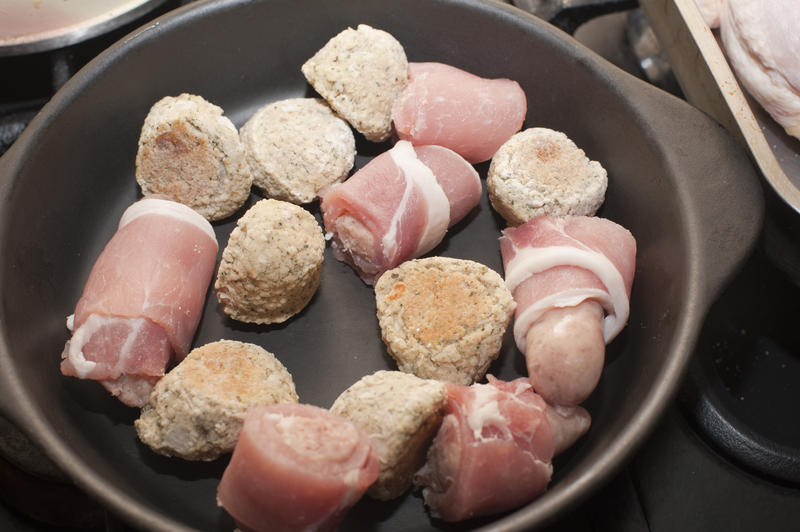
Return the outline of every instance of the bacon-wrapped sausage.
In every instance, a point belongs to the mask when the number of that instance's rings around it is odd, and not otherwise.
[[[506,228],[500,241],[507,285],[517,303],[514,328],[514,335],[517,346],[525,355],[530,378],[535,390],[551,404],[574,405],[586,399],[598,382],[604,363],[605,347],[626,325],[629,313],[629,300],[635,268],[636,243],[630,232],[612,221],[598,217],[572,216],[559,217],[541,216],[515,228]]]
[[[509,382],[500,381],[489,374],[487,384],[460,385],[448,383],[448,400],[442,425],[428,453],[426,464],[415,476],[415,482],[423,487],[423,496],[433,515],[448,521],[456,521],[510,510],[531,501],[545,490],[551,478],[553,456],[570,445],[588,429],[590,420],[587,412],[580,407],[561,408],[556,412],[533,390],[528,379],[519,378]]]
[[[410,141],[417,145],[434,144],[450,148],[471,163],[479,163],[490,159],[502,144],[521,128],[527,112],[526,96],[518,82],[508,79],[486,79],[447,64],[430,62],[426,63],[408,63],[408,84],[394,103],[392,114],[393,123],[399,138]]]

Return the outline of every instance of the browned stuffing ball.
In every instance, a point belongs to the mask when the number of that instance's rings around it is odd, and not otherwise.
[[[352,421],[369,435],[372,447],[378,455],[381,466],[377,481],[366,492],[378,500],[389,500],[400,496],[411,486],[414,473],[423,465],[429,444],[440,426],[447,397],[446,386],[440,381],[421,379],[410,374],[397,371],[378,371],[359,380],[340,395],[331,407],[331,411]]]
[[[493,157],[487,176],[488,193],[493,208],[512,226],[520,225],[540,215],[594,215],[604,201],[608,180],[606,171],[599,162],[590,160],[580,148],[564,133],[545,128],[530,128],[514,135],[500,147]]]
[[[391,133],[391,113],[394,102],[407,84],[407,59],[402,45],[389,33],[361,23],[356,29],[348,28],[329,40],[324,47],[302,65],[301,69],[307,80],[338,114],[346,120],[368,140],[378,142],[388,139]]]
[[[220,340],[192,350],[185,359],[158,381],[139,417],[134,423],[139,439],[157,453],[189,460],[213,460],[233,450],[247,412],[255,406],[299,401],[293,380],[287,369],[269,352],[256,345],[228,340]]]
[[[252,206],[238,221],[223,252],[215,284],[218,300],[224,312],[235,320],[259,324],[280,323],[299,312],[308,304],[319,285],[325,242],[321,227],[310,213],[301,207],[284,201],[264,199]]]
[[[196,95],[182,94],[176,97],[165,97],[153,105],[145,119],[140,135],[136,160],[136,179],[144,195],[163,194],[194,209],[208,220],[219,220],[232,215],[243,205],[249,196],[252,182],[252,176],[237,129],[219,107]]]
[[[515,303],[501,276],[486,266],[470,260],[441,257],[431,257],[406,262],[382,275],[375,285],[377,314],[383,340],[389,353],[397,362],[399,369],[422,378],[443,380],[465,385],[472,384],[483,377],[492,361],[498,357],[504,335],[515,307]]]

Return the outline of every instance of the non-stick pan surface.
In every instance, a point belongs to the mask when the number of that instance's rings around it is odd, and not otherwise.
[[[228,458],[209,463],[191,463],[156,455],[138,442],[132,424],[138,413],[119,404],[95,383],[62,376],[57,367],[68,334],[63,321],[72,312],[94,260],[112,234],[123,210],[139,197],[133,171],[139,131],[150,105],[165,95],[193,92],[221,106],[239,126],[261,105],[285,97],[312,95],[299,66],[337,32],[361,22],[390,31],[404,46],[410,61],[444,61],[486,77],[508,77],[520,81],[529,98],[526,127],[541,126],[562,130],[609,171],[609,190],[600,214],[630,228],[639,245],[629,327],[610,345],[601,384],[585,405],[594,418],[590,432],[555,463],[556,472],[548,493],[515,513],[451,526],[430,518],[415,492],[389,504],[363,499],[348,516],[344,529],[375,530],[471,529],[482,524],[504,530],[533,528],[572,507],[610,478],[646,435],[677,389],[708,304],[751,248],[761,222],[762,199],[751,163],[723,129],[690,106],[617,70],[564,34],[508,5],[470,0],[341,1],[305,0],[243,1],[200,2],[159,19],[115,45],[77,74],[50,102],[0,162],[0,291],[0,371],[3,407],[77,482],[130,522],[147,529],[232,530],[233,522],[215,503],[215,489]],[[372,290],[327,250],[321,286],[308,308],[281,326],[247,326],[224,318],[211,289],[194,345],[225,338],[254,342],[275,353],[294,376],[301,401],[327,407],[339,393],[366,373],[394,367],[380,340]],[[503,226],[484,197],[479,207],[431,253],[473,259],[502,272],[497,239]],[[491,372],[505,380],[524,374],[524,364],[509,335]],[[359,140],[357,167],[389,147]],[[237,217],[214,225],[222,248]],[[477,166],[484,178],[488,164]]]

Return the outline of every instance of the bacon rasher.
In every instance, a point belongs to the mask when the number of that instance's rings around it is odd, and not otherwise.
[[[556,411],[534,392],[528,379],[519,378],[509,382],[500,381],[489,374],[487,384],[459,385],[448,383],[448,401],[443,422],[429,451],[426,463],[415,477],[415,483],[423,487],[423,496],[433,516],[449,521],[456,521],[510,510],[529,502],[545,491],[553,472],[552,457],[567,447],[588,430],[590,421],[588,413],[580,407],[562,408]]]
[[[213,228],[204,218],[187,206],[169,200],[151,196],[136,202],[124,212],[117,230],[94,264],[73,315],[68,318],[68,326],[73,333],[62,354],[61,372],[66,375],[99,381],[125,404],[139,406],[145,405],[153,385],[163,374],[173,355],[180,361],[187,354],[201,317],[206,294],[214,269],[218,247]]]
[[[530,378],[535,390],[551,404],[574,405],[585,400],[598,383],[604,362],[605,347],[626,325],[629,314],[629,300],[635,269],[636,242],[628,230],[609,220],[597,217],[573,216],[560,217],[540,216],[518,227],[504,229],[500,242],[507,285],[517,303],[514,328],[514,335],[517,346],[525,355]]]
[[[362,496],[368,487],[377,479],[380,467],[379,459],[371,447],[369,436],[349,420],[321,408],[305,404],[282,404],[256,407],[248,413],[232,456],[218,486],[218,503],[228,511],[242,530],[272,532],[314,531],[321,532],[335,530],[346,513]]]
[[[409,63],[408,71],[409,83],[394,103],[392,115],[395,130],[400,139],[408,140],[417,145],[433,144],[448,147],[473,164],[489,160],[503,143],[521,129],[527,110],[526,96],[520,85],[515,81],[507,79],[486,79],[447,64],[429,62],[425,63]]]
[[[346,181],[321,192],[321,208],[326,231],[332,240],[336,258],[352,266],[366,283],[373,284],[382,273],[409,259],[419,257],[434,248],[443,238],[448,228],[459,221],[478,203],[481,193],[481,184],[477,172],[468,162],[451,150],[438,146],[412,146],[408,141],[399,141],[393,148],[376,157]]]

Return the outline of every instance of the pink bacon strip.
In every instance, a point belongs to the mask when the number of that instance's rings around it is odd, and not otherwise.
[[[532,389],[527,379],[522,378],[509,382],[502,382],[488,375],[489,383],[465,386],[448,383],[449,398],[443,423],[429,451],[427,462],[415,477],[415,483],[423,486],[423,496],[433,515],[447,521],[459,521],[477,516],[488,515],[512,509],[528,502],[544,492],[552,474],[552,463],[556,441],[546,413],[547,405]]]
[[[605,347],[626,325],[629,313],[629,300],[635,266],[636,243],[629,231],[611,221],[597,217],[569,216],[557,218],[542,215],[518,227],[504,230],[500,243],[506,274],[506,283],[517,303],[514,330],[516,345],[524,353],[530,381],[536,391],[551,404],[573,406],[585,400],[597,386],[604,367]]]
[[[283,404],[256,407],[248,413],[232,456],[218,487],[218,501],[230,514],[243,530],[262,531],[334,531],[349,508],[353,506],[376,479],[380,470],[379,460],[370,445],[369,436],[350,421],[321,408],[302,404]]]
[[[550,308],[575,306],[584,300],[593,299],[601,303],[606,312],[603,327],[605,342],[610,342],[626,325],[629,312],[629,301],[635,266],[636,243],[629,231],[609,220],[597,217],[572,216],[560,217],[540,216],[518,227],[505,229],[499,241],[506,275],[506,283],[518,304],[515,317],[514,336],[519,349],[525,353],[525,336],[530,325]]]
[[[142,406],[148,387],[136,382],[138,378],[151,385],[162,375],[173,354],[180,360],[187,354],[201,317],[206,294],[214,269],[218,247],[212,227],[203,217],[184,205],[158,197],[147,197],[135,203],[125,211],[116,232],[94,264],[74,314],[67,322],[73,333],[62,354],[61,372],[66,375],[101,381],[127,405]],[[137,393],[126,393],[126,384],[130,384]]]
[[[501,145],[522,128],[527,110],[526,95],[517,82],[509,79],[486,79],[449,65],[431,62],[427,63],[410,63],[408,68],[409,82],[394,104],[392,116],[395,129],[400,139],[408,140],[417,145],[433,144],[450,148],[471,163],[479,163],[490,159]]]
[[[352,266],[366,283],[373,284],[382,273],[409,259],[418,257],[429,251],[442,240],[448,228],[459,221],[478,203],[481,193],[481,184],[477,173],[471,165],[451,150],[438,146],[412,146],[409,142],[400,141],[391,149],[376,157],[342,184],[337,184],[322,192],[321,209],[326,230],[332,239],[336,258]]]

